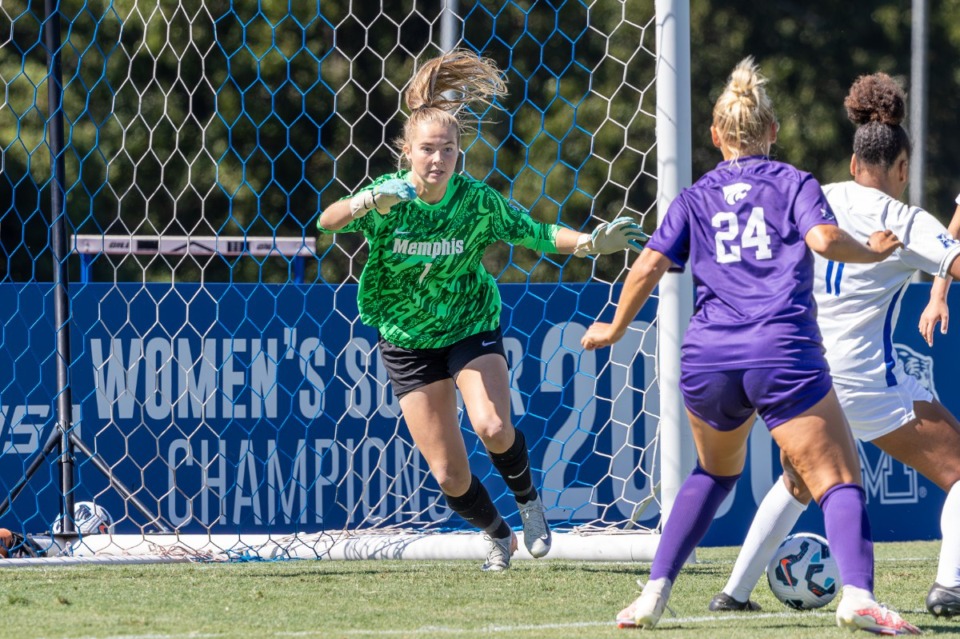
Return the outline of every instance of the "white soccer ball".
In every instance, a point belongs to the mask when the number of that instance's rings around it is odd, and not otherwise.
[[[831,602],[841,587],[838,567],[825,538],[811,533],[797,533],[786,538],[768,565],[766,571],[770,588],[777,599],[793,609],[802,610],[819,608]]]
[[[113,533],[114,523],[112,517],[106,509],[90,501],[82,501],[74,503],[74,523],[76,532],[82,535]],[[58,517],[53,526],[53,534],[62,534],[63,530],[62,517]]]

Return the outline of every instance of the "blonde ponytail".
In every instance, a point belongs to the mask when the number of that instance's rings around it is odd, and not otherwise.
[[[405,124],[401,138],[395,143],[400,153],[400,164],[404,163],[403,147],[410,143],[413,133],[423,124],[438,123],[456,128],[458,145],[465,124],[462,114],[463,106],[470,104],[494,105],[494,99],[506,95],[507,91],[502,72],[493,60],[481,57],[472,51],[456,49],[425,62],[415,73],[403,94],[410,114]]]
[[[734,69],[723,92],[717,100],[713,110],[713,125],[723,143],[735,158],[760,150],[766,152],[770,128],[778,123],[771,102],[764,88],[767,80],[760,73],[752,57],[746,57]]]

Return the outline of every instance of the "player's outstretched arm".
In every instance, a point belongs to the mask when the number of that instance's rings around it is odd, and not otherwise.
[[[587,351],[611,345],[621,338],[660,280],[671,264],[671,260],[654,249],[646,248],[634,262],[627,277],[617,304],[617,310],[611,323],[595,322],[588,329],[581,340],[581,344]]]
[[[897,249],[903,246],[899,239],[892,231],[887,230],[874,232],[868,240],[866,245],[861,244],[847,232],[834,225],[822,224],[810,229],[804,238],[809,248],[826,259],[841,262],[866,263],[880,262],[888,257]]]
[[[573,254],[578,257],[585,257],[589,255],[595,255],[617,253],[628,249],[639,253],[643,250],[643,246],[649,238],[632,218],[626,217],[620,217],[610,222],[601,222],[591,234],[581,233],[563,228],[559,229],[555,240],[558,252],[564,254]]]
[[[384,182],[371,189],[363,191],[348,199],[341,200],[332,204],[323,211],[318,222],[319,226],[329,231],[335,231],[341,229],[353,220],[364,216],[370,211],[375,209],[382,215],[387,214],[393,206],[402,201],[408,201],[417,198],[416,188],[410,183],[401,179],[392,179]]]

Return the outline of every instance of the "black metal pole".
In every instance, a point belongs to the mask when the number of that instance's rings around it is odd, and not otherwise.
[[[109,466],[91,449],[79,438],[71,434],[70,439],[73,446],[89,459],[91,463],[105,475],[111,484],[124,499],[129,502],[146,518],[149,525],[153,525],[159,532],[166,533],[171,532],[170,522],[155,514],[138,498],[134,492],[115,476]]]
[[[5,514],[33,476],[45,461],[47,457],[60,447],[62,436],[61,432],[57,427],[51,430],[51,434],[39,453],[34,457],[28,465],[24,474],[10,490],[7,495],[0,504],[0,515]]]
[[[49,116],[47,127],[48,144],[51,158],[51,219],[50,238],[53,263],[53,286],[56,334],[56,368],[57,390],[56,428],[60,431],[59,460],[61,499],[62,532],[67,535],[74,534],[74,480],[73,451],[69,432],[73,425],[72,396],[69,379],[69,370],[71,361],[69,324],[70,318],[67,259],[65,189],[64,131],[62,101],[61,29],[58,0],[45,0],[44,40],[48,63],[47,81]]]

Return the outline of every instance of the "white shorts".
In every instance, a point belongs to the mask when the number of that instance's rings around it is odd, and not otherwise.
[[[835,380],[834,387],[854,435],[860,441],[869,441],[894,431],[915,418],[914,401],[933,401],[933,395],[920,384],[916,378],[907,374],[898,376],[898,385],[885,388],[868,388],[845,385]]]

